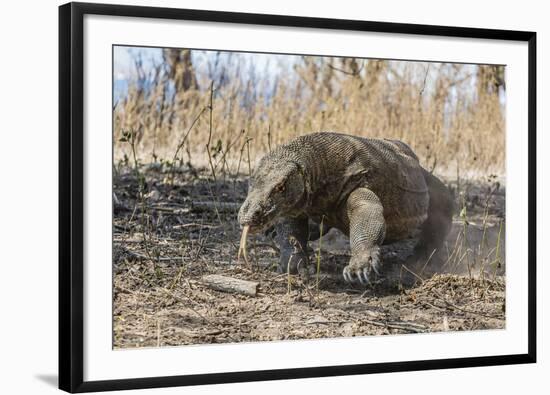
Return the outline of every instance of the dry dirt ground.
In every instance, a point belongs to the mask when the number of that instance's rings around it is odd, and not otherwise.
[[[236,213],[246,194],[246,176],[217,175],[216,181],[205,171],[188,168],[174,170],[160,164],[140,167],[139,172],[128,166],[117,166],[114,170],[113,210],[114,214],[113,239],[114,348],[171,346],[193,344],[335,337],[505,328],[504,189],[493,175],[474,182],[448,180],[457,202],[457,210],[452,231],[444,249],[422,261],[412,262],[409,256],[413,240],[382,248],[385,267],[382,277],[368,287],[346,284],[340,275],[350,256],[346,237],[333,230],[319,242],[311,243],[311,260],[316,264],[319,257],[320,271],[307,281],[298,277],[274,272],[278,255],[269,240],[260,235],[249,242],[250,266],[236,260],[240,233]],[[260,283],[257,297],[215,291],[203,282],[203,275],[216,274]]]

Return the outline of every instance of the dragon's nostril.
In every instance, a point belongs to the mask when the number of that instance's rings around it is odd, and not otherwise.
[[[258,220],[261,216],[261,210],[256,210],[252,213],[252,217],[254,220]]]
[[[250,200],[246,200],[242,205],[239,211],[238,215],[238,219],[241,224],[247,224],[253,222],[258,222],[262,215],[262,210],[259,204],[255,202],[250,203]]]

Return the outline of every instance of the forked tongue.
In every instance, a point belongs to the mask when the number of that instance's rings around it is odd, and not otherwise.
[[[247,225],[243,227],[242,233],[239,246],[238,255],[238,263],[240,260],[241,254],[241,252],[247,265],[249,264],[247,252],[247,245],[246,247],[247,242],[247,238],[249,230],[249,226]]]

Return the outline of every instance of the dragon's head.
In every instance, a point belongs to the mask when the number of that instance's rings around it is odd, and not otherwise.
[[[294,162],[286,160],[275,160],[269,155],[262,159],[250,178],[248,195],[241,207],[238,216],[238,220],[242,228],[253,233],[261,231],[273,223],[276,218],[283,216],[295,210],[297,205],[303,200],[306,191],[304,175],[300,167]]]

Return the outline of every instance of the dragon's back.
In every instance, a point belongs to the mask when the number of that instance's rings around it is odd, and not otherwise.
[[[375,193],[382,203],[387,224],[387,238],[391,240],[406,237],[423,223],[427,216],[429,201],[429,194],[422,168],[417,157],[409,146],[400,141],[394,140],[368,138],[330,132],[320,132],[301,136],[282,146],[283,150],[287,151],[309,171],[313,178],[314,206],[325,206],[329,204],[340,205],[345,202],[352,191],[359,187],[367,187]],[[312,207],[322,211],[325,207]]]

